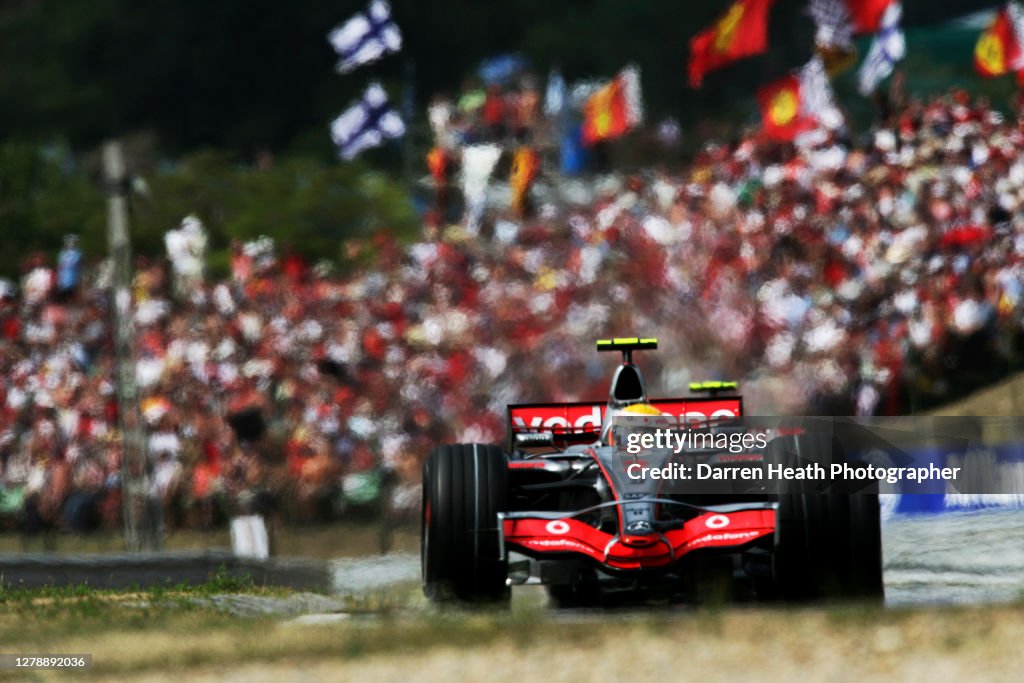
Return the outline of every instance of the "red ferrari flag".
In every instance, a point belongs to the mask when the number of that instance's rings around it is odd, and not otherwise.
[[[757,97],[761,110],[765,135],[772,139],[782,141],[791,141],[800,133],[813,128],[813,121],[802,114],[800,82],[796,75],[791,74],[759,89]]]
[[[768,12],[774,0],[736,0],[726,13],[719,18],[712,26],[693,38],[690,43],[689,79],[691,87],[697,88],[701,86],[705,74],[709,71],[720,68],[740,59],[761,54],[767,49],[767,24]]]
[[[613,81],[601,88],[588,98],[583,107],[582,141],[585,146],[591,146],[597,142],[618,137],[633,129],[641,123],[643,119],[639,72],[635,67],[627,67],[620,72]]]
[[[1012,2],[1008,3],[998,11],[993,21],[985,31],[981,34],[975,47],[975,68],[984,77],[995,77],[1024,68],[1024,57],[1021,36],[1024,26],[1019,6]]]
[[[792,141],[800,134],[818,127],[837,128],[842,124],[842,117],[835,104],[834,98],[821,57],[815,57],[801,69],[761,88],[757,96],[762,115],[765,137],[780,141]]]

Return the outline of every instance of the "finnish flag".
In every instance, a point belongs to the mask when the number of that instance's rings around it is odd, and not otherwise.
[[[344,74],[352,71],[361,65],[377,60],[386,54],[400,51],[402,44],[401,34],[398,27],[391,19],[390,7],[385,0],[372,0],[366,13],[358,13],[328,34],[328,40],[341,58],[336,67],[338,72]]]
[[[882,18],[881,27],[873,42],[869,52],[862,65],[858,74],[858,91],[865,96],[869,96],[885,78],[892,73],[895,63],[904,58],[906,50],[905,36],[899,26],[902,10],[900,2],[893,2],[885,11]]]
[[[371,83],[359,101],[344,112],[331,123],[331,135],[343,159],[350,160],[366,149],[379,146],[388,140],[401,137],[405,132],[405,126],[400,116],[391,108],[385,91],[379,83]]]

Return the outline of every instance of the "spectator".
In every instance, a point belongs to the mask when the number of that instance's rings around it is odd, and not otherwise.
[[[184,218],[178,228],[168,231],[165,237],[166,251],[174,272],[175,295],[190,300],[198,294],[202,283],[207,239],[202,223],[196,216],[191,215]]]
[[[74,297],[79,287],[81,278],[82,254],[78,246],[78,237],[74,235],[67,235],[64,239],[64,246],[58,256],[57,278],[57,294],[64,301]]]

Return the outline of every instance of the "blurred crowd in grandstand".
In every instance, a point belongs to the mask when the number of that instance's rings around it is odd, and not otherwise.
[[[150,497],[164,508],[167,525],[210,526],[234,509],[259,509],[294,520],[312,520],[337,515],[346,474],[391,472],[396,505],[415,508],[420,462],[435,444],[447,440],[500,441],[508,402],[589,399],[604,396],[612,360],[592,352],[597,335],[637,333],[660,336],[666,348],[641,360],[658,395],[678,395],[688,379],[740,379],[750,413],[896,414],[932,405],[1011,370],[1020,344],[1024,241],[1024,135],[1016,117],[1003,117],[980,100],[955,92],[895,106],[861,145],[821,132],[807,134],[795,145],[763,141],[754,130],[731,143],[710,143],[686,167],[595,179],[592,201],[559,201],[554,173],[537,181],[535,209],[523,218],[502,210],[487,213],[477,233],[428,215],[419,241],[404,246],[386,234],[349,244],[352,268],[335,275],[265,240],[233,245],[230,279],[217,280],[204,275],[205,234],[200,220],[190,217],[166,236],[168,259],[138,259],[134,283],[135,365],[152,469]],[[119,438],[109,306],[110,268],[97,260],[86,265],[72,237],[59,255],[27,257],[21,282],[0,285],[0,518],[30,531],[57,525],[80,531],[119,524]]]

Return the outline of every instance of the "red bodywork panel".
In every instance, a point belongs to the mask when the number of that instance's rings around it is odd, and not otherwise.
[[[773,533],[775,529],[775,512],[770,509],[720,513],[708,512],[691,520],[682,528],[658,534],[641,536],[614,536],[574,519],[505,519],[503,523],[505,545],[516,546],[531,553],[580,553],[613,568],[632,570],[661,567],[670,564],[690,552],[702,548],[719,548],[740,546]]]

